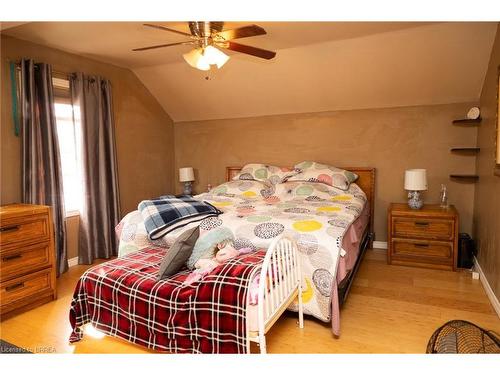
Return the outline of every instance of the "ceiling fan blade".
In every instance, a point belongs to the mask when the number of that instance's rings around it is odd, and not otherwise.
[[[217,44],[219,47],[228,49],[234,51],[251,55],[261,58],[268,59],[268,60],[274,58],[276,54],[276,52],[263,49],[251,46],[239,44],[234,42],[228,41],[228,42]]]
[[[193,42],[191,41],[184,41],[186,42],[182,42],[166,44],[157,45],[146,47],[132,49],[132,51],[142,51],[147,50],[160,48],[178,45],[186,45],[193,44]]]
[[[257,25],[250,25],[248,26],[244,26],[239,28],[227,30],[222,31],[215,34],[215,37],[219,37],[226,41],[234,39],[244,38],[253,36],[264,35],[266,34],[266,31],[261,27]]]
[[[191,34],[173,29],[165,27],[160,25],[148,24],[143,24],[143,26],[159,29],[165,31],[173,32],[184,36],[192,37],[192,34]]]

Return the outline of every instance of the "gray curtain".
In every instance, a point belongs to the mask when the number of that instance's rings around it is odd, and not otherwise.
[[[65,214],[62,173],[57,136],[57,127],[55,118],[51,66],[46,64],[36,64],[31,60],[21,60],[21,94],[20,101],[22,117],[22,198],[24,203],[47,205],[51,206],[54,224],[56,255],[57,259],[57,275],[68,270],[66,243]]]
[[[79,247],[79,264],[91,264],[95,258],[109,258],[117,253],[117,242],[114,230],[119,221],[120,213],[117,168],[115,149],[114,125],[111,86],[109,81],[97,76],[87,76],[80,73],[74,73],[70,78],[71,94],[73,105],[80,107],[80,121],[82,145],[83,189],[84,196],[80,222]]]

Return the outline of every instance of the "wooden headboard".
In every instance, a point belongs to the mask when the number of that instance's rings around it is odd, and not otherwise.
[[[359,176],[355,183],[366,193],[367,199],[369,203],[370,213],[370,221],[369,232],[374,234],[374,214],[375,192],[375,168],[363,167],[338,167],[352,172]],[[226,181],[231,181],[233,177],[237,175],[241,171],[242,167],[226,167]]]

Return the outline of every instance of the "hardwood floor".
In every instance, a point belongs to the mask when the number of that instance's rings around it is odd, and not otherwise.
[[[500,320],[491,306],[479,280],[473,280],[467,272],[453,272],[386,265],[386,251],[368,250],[347,300],[341,312],[341,338],[333,338],[328,325],[307,317],[303,331],[298,328],[296,314],[287,312],[268,333],[268,353],[424,353],[427,342],[434,330],[447,321],[455,319],[469,320],[482,327],[500,332]],[[52,302],[4,321],[0,324],[0,338],[34,352],[78,353],[153,353],[151,351],[119,339],[108,337],[93,337],[87,332],[83,340],[75,344],[67,343],[70,332],[68,313],[74,286],[87,266],[76,266],[58,279],[58,299]]]

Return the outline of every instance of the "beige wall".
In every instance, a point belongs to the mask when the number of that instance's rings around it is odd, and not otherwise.
[[[152,197],[171,192],[174,186],[174,141],[172,120],[141,82],[130,70],[99,62],[76,55],[2,35],[1,40],[1,162],[1,192],[0,197],[1,205],[21,201],[21,187],[20,138],[15,137],[13,130],[8,64],[8,60],[18,60],[23,57],[32,58],[36,61],[52,64],[54,70],[66,72],[80,71],[89,74],[101,75],[111,81],[113,90],[119,183],[122,215],[136,208],[139,201],[147,197]],[[69,218],[68,223],[69,258],[76,256],[76,239],[77,221]]]
[[[497,111],[497,87],[498,83],[497,70],[500,65],[500,32],[497,31],[496,39],[493,48],[487,74],[481,95],[480,103],[483,121],[478,127],[478,138],[477,145],[482,149],[477,159],[477,172],[480,176],[475,193],[474,226],[478,247],[478,260],[486,276],[489,283],[497,297],[500,298],[500,177],[493,174],[495,159],[495,134]]]
[[[475,169],[475,157],[452,155],[448,149],[453,146],[475,145],[477,129],[470,127],[458,127],[451,124],[451,120],[463,117],[471,103],[331,112],[272,116],[249,118],[175,123],[175,168],[190,166],[195,167],[196,181],[194,188],[196,192],[204,191],[209,181],[213,186],[224,181],[225,167],[242,165],[251,162],[260,162],[278,165],[291,165],[303,160],[314,160],[341,166],[368,166],[377,168],[375,224],[376,240],[386,241],[386,212],[389,202],[406,201],[403,185],[404,170],[408,168],[426,168],[428,172],[429,189],[423,198],[430,203],[438,201],[440,184],[445,183],[449,189],[450,202],[456,205],[460,213],[462,231],[471,232],[474,191],[474,184],[451,182],[447,176],[452,172],[474,173]],[[181,184],[176,184],[177,193],[181,191]]]

